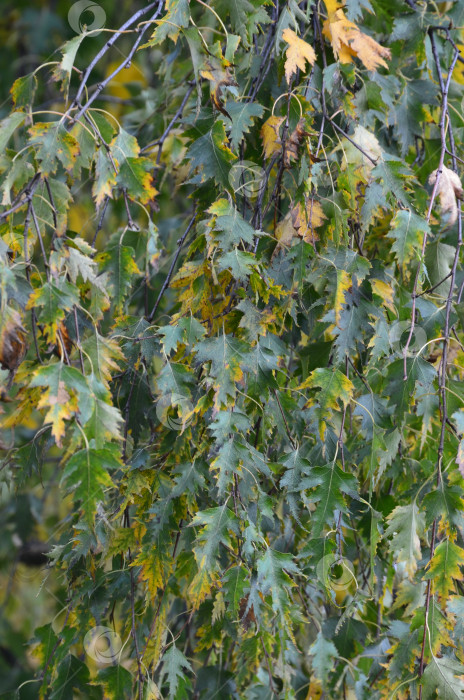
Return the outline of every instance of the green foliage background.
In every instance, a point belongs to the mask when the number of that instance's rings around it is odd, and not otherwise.
[[[464,531],[464,435],[461,173],[463,161],[464,3],[387,0],[318,1],[225,0],[104,3],[105,31],[76,34],[68,24],[68,2],[6,5],[0,24],[3,101],[0,116],[0,351],[1,541],[0,696],[8,698],[244,698],[455,699],[464,697]]]

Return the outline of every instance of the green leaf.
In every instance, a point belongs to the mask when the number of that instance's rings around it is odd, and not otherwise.
[[[81,33],[69,41],[65,43],[61,50],[63,55],[61,62],[55,66],[52,73],[55,80],[61,82],[61,88],[64,94],[66,102],[68,98],[69,86],[72,72],[77,52],[82,42],[85,37],[85,33]]]
[[[197,512],[190,524],[192,526],[203,525],[196,538],[196,544],[193,550],[198,569],[196,574],[190,586],[190,591],[194,606],[197,607],[211,590],[218,578],[218,551],[221,544],[230,545],[230,532],[237,533],[237,519],[233,512],[227,507],[227,500],[224,505]]]
[[[386,537],[393,536],[390,545],[390,549],[395,556],[398,562],[404,563],[406,572],[411,580],[417,568],[417,562],[421,559],[421,555],[420,537],[423,535],[425,527],[425,518],[424,514],[420,512],[415,502],[404,506],[396,506],[392,513],[388,517],[389,525],[385,532]]]
[[[425,670],[421,682],[423,691],[422,696],[424,700],[432,700],[437,692],[441,700],[461,700],[464,696],[464,681],[456,676],[464,675],[464,667],[454,657],[448,656],[444,656],[440,658],[433,656]]]
[[[154,32],[146,46],[156,45],[162,42],[169,36],[175,43],[180,33],[180,28],[185,28],[189,26],[190,13],[188,0],[167,0],[166,5],[167,13]]]
[[[218,235],[217,237],[223,250],[227,250],[233,245],[238,245],[243,241],[249,244],[253,242],[255,234],[255,230],[245,221],[236,208],[225,199],[220,199],[208,208],[208,212],[214,215],[212,223],[214,230],[222,232],[222,235]]]
[[[434,290],[434,294],[438,294],[446,298],[449,292],[451,283],[450,279],[444,279],[448,277],[452,267],[456,251],[455,247],[448,245],[438,240],[432,242],[427,246],[425,254],[425,262],[430,283],[430,286],[437,286]],[[440,284],[439,284],[442,280],[446,280]]]
[[[255,3],[248,0],[234,0],[230,3],[223,0],[217,5],[222,16],[229,14],[233,31],[241,36],[244,45],[248,48],[252,36],[256,32],[259,25],[269,23],[271,20],[265,9],[262,6],[266,4],[265,0],[255,0]]]
[[[158,329],[158,333],[162,339],[161,341],[166,355],[169,356],[172,350],[176,350],[179,344],[183,343],[190,347],[192,346],[204,336],[205,331],[202,325],[192,316],[187,318],[183,318],[173,325],[163,326]]]
[[[31,107],[33,102],[38,82],[35,73],[30,74],[16,79],[10,90],[15,108],[20,111],[25,110]]]
[[[65,319],[65,312],[69,312],[79,300],[77,289],[67,282],[62,277],[56,282],[53,281],[44,283],[43,287],[38,287],[31,295],[28,301],[27,308],[39,308],[38,318],[40,323],[44,325],[44,330],[50,343],[57,343],[57,333],[59,324]]]
[[[0,122],[0,154],[4,152],[7,144],[9,140],[23,122],[25,118],[25,114],[21,112],[14,112]]]
[[[117,313],[122,310],[124,300],[130,288],[132,277],[140,273],[134,258],[135,258],[134,249],[131,247],[117,244],[108,249],[104,255],[104,264],[103,269],[109,272],[109,279],[112,291],[112,299]]]
[[[39,163],[42,173],[46,176],[56,173],[59,161],[67,171],[72,170],[79,152],[79,147],[78,143],[72,135],[66,131],[65,126],[60,122],[49,122],[47,123],[37,123],[29,129],[30,138],[29,142],[34,148],[36,158]]]
[[[233,276],[237,281],[245,282],[253,271],[256,261],[255,256],[251,254],[235,248],[234,250],[220,256],[218,262],[218,266],[220,270],[230,269]]]
[[[424,236],[430,232],[428,223],[419,216],[410,210],[402,209],[397,212],[391,224],[391,229],[387,237],[394,240],[392,250],[395,254],[403,274],[407,274],[406,270],[410,267],[410,263],[414,260],[419,262],[419,256]]]
[[[186,157],[191,163],[191,170],[199,169],[199,179],[194,179],[193,182],[204,182],[212,178],[226,189],[230,187],[229,176],[231,165],[237,158],[228,147],[228,142],[223,121],[217,120],[210,131],[196,139],[187,152]]]
[[[208,338],[197,345],[196,350],[197,361],[202,363],[211,362],[210,375],[213,379],[213,385],[215,392],[215,404],[219,407],[228,403],[230,399],[234,399],[236,392],[236,384],[242,380],[250,360],[247,345],[243,342],[224,333],[217,338]]]
[[[186,690],[188,686],[188,682],[185,676],[185,671],[189,671],[193,672],[192,668],[189,662],[182,652],[173,643],[162,657],[162,670],[161,674],[164,681],[165,678],[169,687],[169,692],[168,696],[170,700],[174,699],[187,697]]]
[[[112,486],[112,481],[110,473],[120,468],[120,462],[111,449],[91,449],[82,449],[76,453],[68,460],[63,473],[62,480],[73,492],[75,499],[80,502],[80,508],[87,523],[93,526],[97,510],[97,504],[104,501],[105,495],[105,490]]]
[[[105,693],[109,700],[119,700],[123,697],[128,697],[131,695],[132,689],[133,678],[130,672],[118,663],[116,666],[111,666],[99,670],[98,675],[98,679],[103,685]]]
[[[326,683],[328,678],[329,673],[334,667],[333,659],[338,657],[338,653],[334,644],[323,637],[322,633],[319,632],[315,641],[309,649],[309,653],[312,657],[312,667],[315,673],[316,678],[323,683]]]
[[[226,110],[230,116],[231,126],[229,136],[233,150],[237,151],[246,134],[249,133],[255,119],[262,117],[264,110],[261,104],[250,102],[234,102],[228,101],[226,105]]]
[[[270,595],[272,603],[272,611],[284,617],[289,610],[290,605],[289,590],[295,585],[287,572],[295,574],[299,574],[299,569],[293,560],[292,555],[287,553],[283,553],[268,547],[264,555],[260,557],[257,564],[258,580],[258,585],[259,589],[264,596]]]
[[[88,687],[90,676],[87,666],[73,655],[69,654],[61,663],[58,668],[58,672],[53,684],[53,690],[49,697],[52,700],[69,700],[69,698],[74,697],[74,689],[78,689],[85,693]]]
[[[357,492],[357,484],[355,476],[342,470],[338,465],[332,463],[323,467],[313,467],[310,471],[309,475],[302,480],[301,489],[309,489],[314,487],[314,491],[307,495],[307,501],[318,504],[311,517],[311,532],[314,537],[320,537],[325,526],[332,526],[334,521],[334,514],[336,510],[346,513],[347,509],[343,493],[356,498]]]

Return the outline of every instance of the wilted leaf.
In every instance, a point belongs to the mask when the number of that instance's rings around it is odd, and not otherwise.
[[[19,313],[10,307],[6,306],[2,311],[0,319],[0,366],[4,369],[8,369],[14,371],[20,364],[24,358],[27,349],[26,338],[26,330],[23,326],[21,317]]]
[[[432,172],[429,177],[429,184],[435,186],[436,181],[438,176],[437,191],[440,201],[441,209],[443,214],[448,214],[447,224],[450,226],[456,222],[458,214],[458,206],[457,199],[461,199],[463,194],[463,190],[461,181],[459,175],[450,169],[443,165],[439,178],[437,169]]]

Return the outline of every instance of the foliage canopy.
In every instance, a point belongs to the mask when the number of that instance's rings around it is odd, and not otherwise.
[[[245,698],[456,699],[464,697],[464,389],[464,273],[462,268],[463,54],[464,3],[391,0],[286,0],[155,0],[107,7],[106,24],[90,29],[63,6],[48,14],[52,54],[18,77],[10,66],[11,90],[0,116],[0,431],[2,495],[0,561],[5,593],[1,621],[0,695],[22,698]]]

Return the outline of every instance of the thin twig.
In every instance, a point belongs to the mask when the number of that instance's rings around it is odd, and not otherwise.
[[[177,249],[172,262],[167,276],[164,282],[154,306],[147,320],[151,322],[162,298],[169,285],[183,244],[187,236],[194,224],[196,219],[197,213],[196,208],[192,217],[183,235],[177,240]]]

